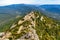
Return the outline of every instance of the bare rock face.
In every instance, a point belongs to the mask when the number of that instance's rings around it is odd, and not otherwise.
[[[15,23],[17,24],[13,24],[9,30],[5,32],[4,33],[0,39],[1,40],[56,40],[56,36],[54,35],[58,35],[55,33],[56,27],[58,25],[59,27],[59,24],[58,24],[56,26],[56,22],[53,22],[55,21],[47,17],[42,15],[42,14],[39,13],[41,12],[32,12],[26,15],[21,19],[17,22]],[[50,29],[54,28],[53,31]],[[49,31],[50,31],[50,32],[49,33]],[[52,32],[51,33],[51,31],[52,31]]]

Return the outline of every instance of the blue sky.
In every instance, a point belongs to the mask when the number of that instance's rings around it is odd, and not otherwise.
[[[60,0],[0,0],[0,6],[8,5],[15,4],[36,4],[40,5],[47,4],[60,4]]]

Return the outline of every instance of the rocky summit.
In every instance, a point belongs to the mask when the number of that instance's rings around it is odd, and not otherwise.
[[[51,18],[48,17],[44,15],[40,12],[34,11],[36,12],[32,12],[28,14],[23,17],[18,21],[13,24],[12,25],[7,31],[3,32],[4,33],[0,35],[0,40],[59,40],[60,36],[60,30],[59,32],[60,26],[59,22],[56,21]]]

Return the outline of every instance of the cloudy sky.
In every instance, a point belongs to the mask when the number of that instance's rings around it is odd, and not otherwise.
[[[8,5],[15,4],[40,4],[38,5],[45,4],[60,4],[60,0],[0,0],[0,6]]]

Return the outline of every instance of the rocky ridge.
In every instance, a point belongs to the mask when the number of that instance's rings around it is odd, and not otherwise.
[[[51,18],[49,18],[41,14],[40,14],[40,12],[32,12],[23,17],[22,19],[12,25],[11,28],[8,31],[4,32],[3,36],[0,39],[2,40],[57,40],[57,35],[60,35],[60,33],[59,32],[56,32],[58,30],[58,26],[60,26],[58,23],[57,23],[53,20]],[[53,28],[54,28],[54,29]],[[53,29],[53,30],[52,30]]]

